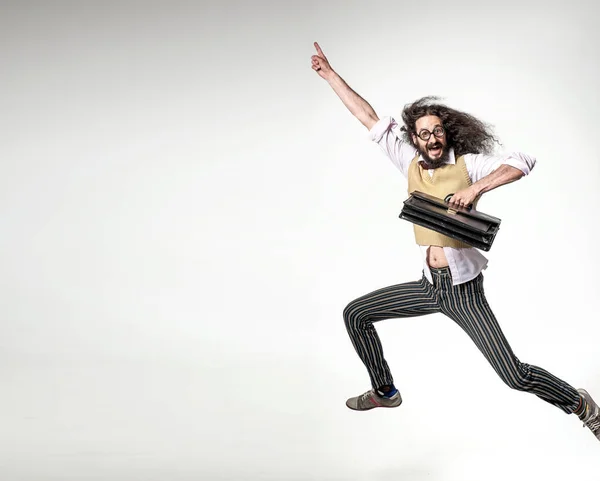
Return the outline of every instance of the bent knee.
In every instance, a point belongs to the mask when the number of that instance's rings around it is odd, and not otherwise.
[[[504,372],[500,374],[501,378],[506,385],[512,389],[519,391],[529,391],[531,388],[531,380],[528,374],[521,369],[517,369],[517,370],[509,372]]]
[[[358,317],[360,310],[359,304],[355,301],[351,301],[344,309],[343,312],[343,316],[344,320],[348,321],[349,319]]]
[[[505,379],[504,381],[507,385],[509,387],[512,389],[519,391],[527,391],[530,389],[530,385],[527,381],[527,380],[520,378],[512,379],[512,378],[507,380]]]
[[[357,329],[361,327],[366,320],[365,313],[358,302],[354,301],[346,306],[343,311],[343,316],[345,324],[348,329]]]

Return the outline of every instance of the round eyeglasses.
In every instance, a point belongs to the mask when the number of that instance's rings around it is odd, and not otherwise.
[[[429,140],[432,134],[437,138],[442,138],[445,132],[444,128],[440,126],[438,126],[433,129],[433,133],[425,129],[421,130],[418,135],[423,141],[425,141]]]

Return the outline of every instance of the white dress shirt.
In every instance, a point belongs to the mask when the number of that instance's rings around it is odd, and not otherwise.
[[[391,117],[387,116],[380,119],[369,132],[370,139],[377,143],[403,175],[407,178],[409,165],[418,153],[417,149],[402,139],[402,134],[396,121]],[[494,156],[479,154],[465,154],[464,158],[467,170],[473,184],[493,172],[501,165],[506,164],[514,167],[522,171],[527,176],[535,165],[536,161],[534,157],[518,152],[513,152],[504,155]],[[462,248],[442,247],[448,262],[454,285],[467,282],[478,276],[481,271],[487,267],[488,260],[477,248]],[[425,275],[429,282],[433,283],[427,260],[427,251],[430,246],[420,246],[423,259]],[[453,149],[449,149],[449,159],[445,163],[452,164],[456,162]],[[429,169],[429,174],[433,176],[433,169]],[[424,161],[420,155],[418,161]]]

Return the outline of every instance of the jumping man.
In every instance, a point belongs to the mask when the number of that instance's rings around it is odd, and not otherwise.
[[[441,312],[454,321],[467,333],[502,380],[511,388],[531,393],[567,413],[575,413],[600,441],[600,409],[586,390],[575,388],[540,367],[523,363],[514,354],[485,298],[482,272],[487,266],[487,259],[475,248],[431,230],[414,225],[415,238],[423,256],[423,274],[420,280],[385,287],[365,295],[349,303],[343,313],[345,324],[354,348],[368,371],[372,389],[359,396],[348,399],[345,405],[354,410],[367,410],[379,407],[398,407],[403,399],[394,384],[374,323],[387,319],[411,317]],[[312,55],[312,67],[320,77],[326,80],[348,109],[369,131],[371,139],[378,144],[408,181],[408,192],[419,191],[444,199],[449,193],[455,193],[449,202],[461,206],[476,205],[481,194],[529,175],[537,160],[528,155],[516,152],[499,156],[492,155],[495,139],[488,126],[473,116],[438,103],[436,97],[424,97],[404,107],[402,114],[402,128],[390,117],[379,118],[369,103],[352,90],[332,68],[319,45],[314,43],[318,55]]]

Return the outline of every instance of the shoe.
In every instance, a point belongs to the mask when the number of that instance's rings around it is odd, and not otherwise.
[[[383,397],[376,393],[374,389],[372,389],[359,396],[348,399],[346,402],[347,407],[353,410],[363,411],[379,407],[388,407],[386,408],[398,407],[402,403],[402,399],[398,390],[392,397]]]
[[[600,408],[585,389],[578,389],[579,394],[586,400],[587,406],[585,416],[581,419],[584,427],[588,427],[596,437],[600,441]]]

